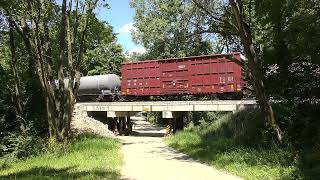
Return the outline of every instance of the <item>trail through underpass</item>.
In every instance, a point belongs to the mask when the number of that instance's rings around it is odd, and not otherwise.
[[[123,143],[124,164],[121,172],[123,180],[202,180],[225,179],[232,180],[241,179],[241,178],[219,171],[211,167],[196,161],[192,159],[188,156],[173,149],[165,145],[162,139],[165,132],[164,128],[156,127],[141,119],[135,121],[134,132],[135,130],[135,135],[129,136],[121,136],[119,137]]]

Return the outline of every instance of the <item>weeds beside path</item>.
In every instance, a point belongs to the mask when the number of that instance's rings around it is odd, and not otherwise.
[[[32,157],[24,161],[19,161],[11,163],[7,163],[0,171],[0,179],[113,179],[119,179],[120,175],[119,171],[122,164],[121,144],[117,140],[106,138],[100,138],[90,136],[92,137],[83,137],[68,145],[65,149],[54,152],[47,153],[34,157]]]

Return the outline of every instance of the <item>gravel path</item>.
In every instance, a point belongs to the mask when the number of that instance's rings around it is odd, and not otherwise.
[[[162,141],[163,136],[165,131],[160,128],[152,126],[147,121],[135,121],[136,124],[134,128],[136,135],[134,136],[123,136],[119,137],[123,142],[124,164],[122,171],[122,179],[125,180],[197,180],[230,179],[241,179],[239,178],[219,171],[209,166],[200,163],[192,159],[186,155],[166,146]]]

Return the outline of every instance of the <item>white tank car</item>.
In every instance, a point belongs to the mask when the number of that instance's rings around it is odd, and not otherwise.
[[[80,85],[78,93],[78,96],[97,95],[108,95],[112,94],[119,93],[120,87],[120,79],[118,75],[114,74],[106,74],[106,75],[86,76],[81,77],[80,80]],[[66,87],[67,87],[69,83],[69,79],[64,79],[65,88]],[[55,80],[55,84],[58,89],[59,84],[58,80]]]
[[[119,99],[120,99],[120,84],[121,82],[119,76],[115,74],[108,74],[104,75],[86,76],[80,78],[80,87],[79,87],[77,99],[81,101],[113,101]],[[67,88],[69,81],[69,79],[64,79],[65,88],[66,86]],[[55,85],[57,89],[59,85],[58,80],[55,80]]]
[[[107,95],[117,93],[120,89],[120,79],[118,75],[114,74],[107,74],[105,75],[85,76],[80,78],[80,85],[78,93],[79,96],[86,95]]]

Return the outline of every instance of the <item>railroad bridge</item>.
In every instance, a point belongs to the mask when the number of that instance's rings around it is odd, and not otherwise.
[[[168,119],[172,119],[173,127],[183,127],[183,118],[186,112],[199,111],[216,111],[235,112],[248,107],[253,107],[257,105],[256,100],[210,100],[206,101],[158,101],[124,102],[91,102],[77,103],[75,107],[77,112],[85,116],[93,112],[105,112],[105,117],[115,121],[116,122],[123,122],[121,126],[123,130],[127,127],[130,122],[130,117],[133,116],[139,112],[162,112],[162,118]]]

